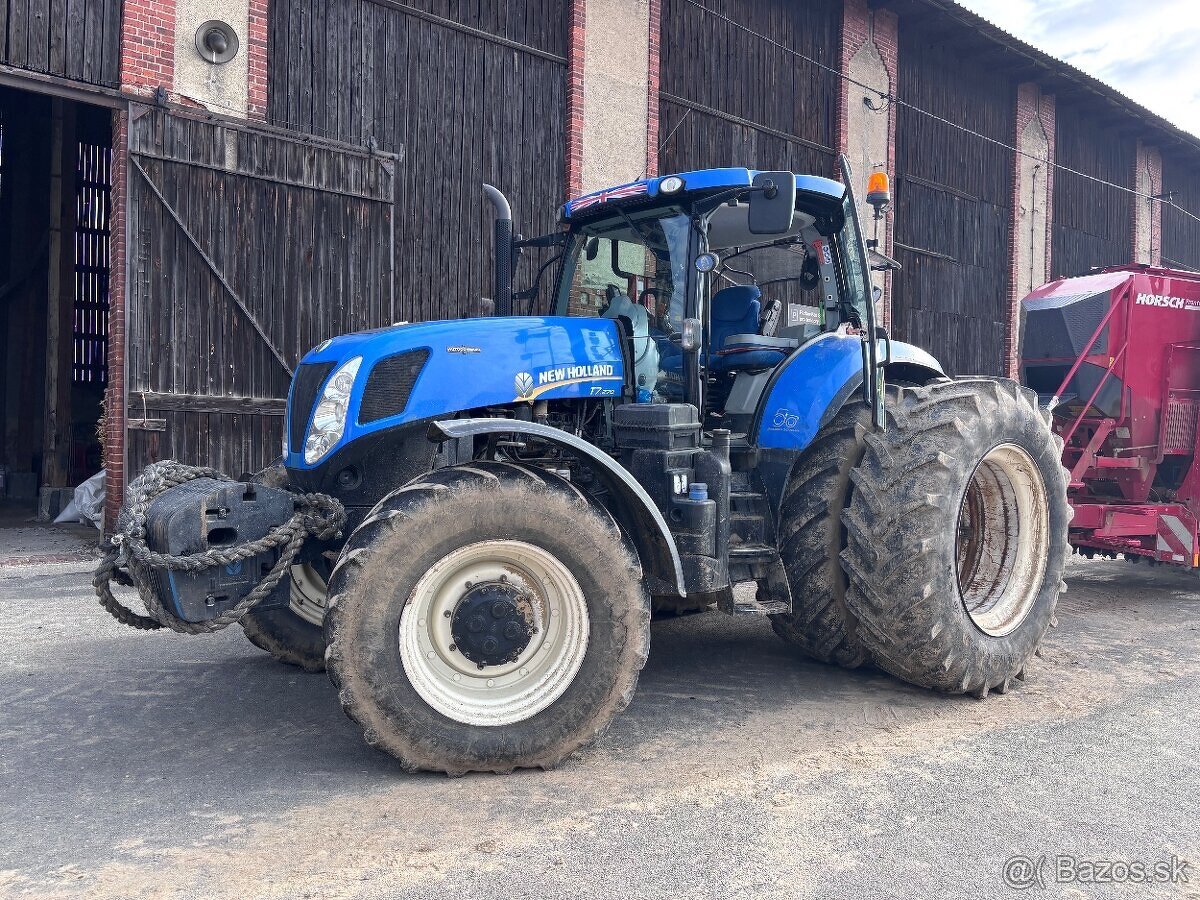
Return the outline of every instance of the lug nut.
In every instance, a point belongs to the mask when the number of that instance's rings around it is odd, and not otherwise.
[[[449,646],[449,650],[454,653],[457,649],[457,648],[456,644],[452,643]]]
[[[523,629],[521,628],[520,624],[514,621],[510,621],[504,628],[504,636],[510,640],[515,640],[520,637]]]
[[[492,606],[491,610],[492,616],[496,619],[501,619],[506,618],[509,610],[509,605],[502,601],[496,601]]]

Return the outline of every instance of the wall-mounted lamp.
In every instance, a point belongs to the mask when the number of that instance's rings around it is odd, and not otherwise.
[[[198,54],[206,61],[215,65],[227,63],[235,57],[239,48],[239,39],[233,27],[227,23],[219,20],[210,20],[205,22],[197,29],[195,42]]]

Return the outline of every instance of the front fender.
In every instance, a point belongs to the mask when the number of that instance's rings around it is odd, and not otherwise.
[[[435,421],[430,425],[429,434],[431,440],[442,441],[488,434],[524,434],[555,444],[587,460],[593,473],[608,491],[613,515],[637,548],[643,565],[654,583],[685,596],[686,591],[681,559],[672,534],[658,507],[638,482],[612,458],[581,438],[550,426],[513,419],[484,418]]]
[[[773,373],[760,400],[750,432],[761,449],[801,451],[811,443],[820,428],[834,417],[842,406],[863,384],[862,342],[858,337],[831,332],[812,340],[794,352]],[[885,372],[903,373],[904,380],[915,380],[922,375],[927,379],[946,376],[935,357],[908,343],[892,341],[890,360]],[[880,359],[884,356],[885,348],[880,341]]]

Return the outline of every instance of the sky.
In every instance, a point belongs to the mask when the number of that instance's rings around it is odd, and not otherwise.
[[[1105,82],[1138,103],[1193,134],[1200,135],[1200,4],[1193,0],[991,0],[957,0],[962,5],[1019,38]]]

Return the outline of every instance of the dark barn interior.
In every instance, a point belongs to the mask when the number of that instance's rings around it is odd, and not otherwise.
[[[106,381],[106,344],[108,301],[108,227],[110,208],[111,116],[107,109],[11,88],[0,88],[0,362],[4,381],[0,396],[0,467],[6,486],[8,512],[26,517],[37,509],[39,493],[47,493],[43,513],[55,515],[67,492],[45,492],[43,488],[71,488],[103,467],[98,427]]]

